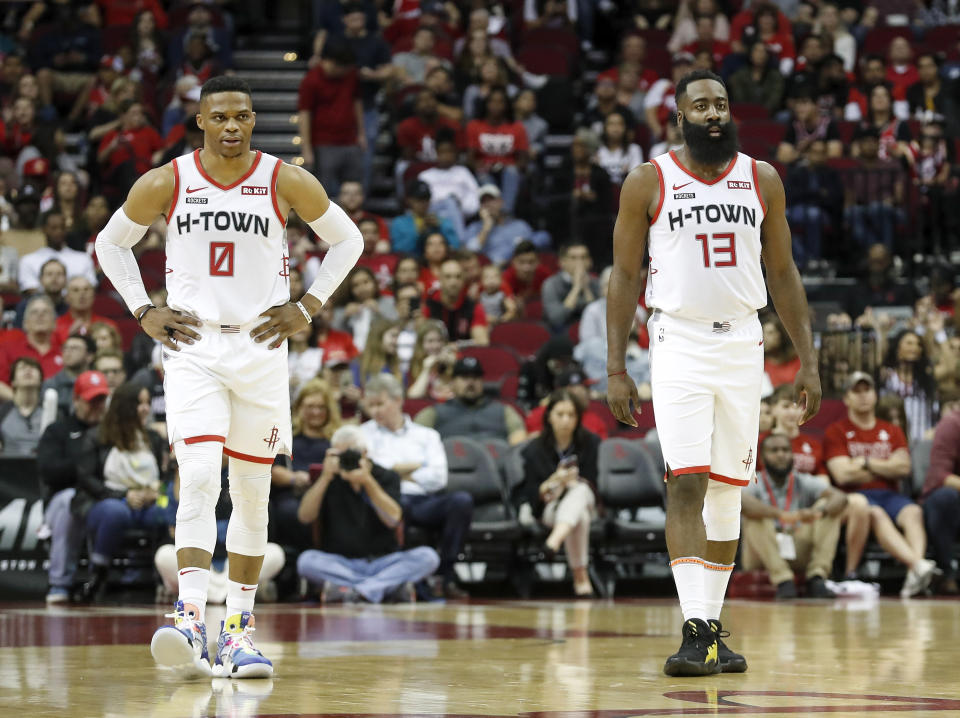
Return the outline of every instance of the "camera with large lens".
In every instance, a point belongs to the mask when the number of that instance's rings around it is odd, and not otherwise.
[[[340,453],[339,458],[339,463],[341,471],[354,471],[360,467],[361,453],[354,449],[347,449]]]

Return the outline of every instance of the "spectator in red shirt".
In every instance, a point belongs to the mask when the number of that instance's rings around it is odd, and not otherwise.
[[[910,476],[911,460],[905,435],[898,427],[876,418],[877,396],[873,377],[863,372],[853,372],[847,381],[844,402],[848,410],[848,417],[830,425],[825,432],[825,455],[828,469],[835,483],[847,493],[863,495],[870,505],[870,527],[882,547],[909,569],[901,593],[901,597],[908,597],[926,590],[934,576],[940,572],[935,563],[924,558],[926,551],[926,536],[921,508],[898,490],[901,481]],[[847,573],[851,573],[859,563],[867,536],[865,532],[856,544],[851,535],[853,531],[847,527]]]
[[[48,296],[42,294],[31,298],[27,303],[23,324],[24,335],[11,342],[4,343],[0,349],[0,399],[12,399],[12,391],[9,384],[10,370],[14,361],[19,357],[26,356],[32,357],[40,362],[45,379],[52,377],[63,368],[63,361],[60,352],[60,347],[53,337],[56,316],[53,303]]]
[[[776,315],[771,314],[763,322],[764,365],[764,369],[774,387],[793,382],[800,367],[800,361],[793,346],[780,321]]]
[[[116,328],[116,323],[108,318],[93,313],[93,305],[95,297],[95,289],[88,279],[82,276],[75,276],[67,282],[66,303],[69,307],[68,311],[57,319],[53,336],[56,344],[63,344],[69,336],[76,334],[83,336],[88,334],[93,323],[100,322]]]
[[[900,115],[902,111],[909,113],[909,106],[906,100],[906,90],[899,88],[894,88],[886,79],[886,64],[884,58],[878,54],[868,54],[861,60],[861,82],[853,86],[850,90],[847,104],[844,110],[844,119],[850,121],[859,121],[869,116],[868,108],[870,93],[874,85],[883,84],[890,88],[894,101],[894,114]]]
[[[299,112],[299,130],[302,141],[300,146],[306,167],[311,168],[330,196],[337,196],[342,182],[350,180],[363,181],[363,154],[366,148],[363,120],[363,108],[354,53],[342,40],[331,38],[324,44],[320,63],[307,73],[300,85],[298,106]]]
[[[440,320],[447,328],[451,341],[471,341],[477,345],[489,345],[489,336],[486,317],[482,305],[466,296],[464,290],[465,286],[464,273],[459,261],[450,258],[442,264],[440,278],[440,292],[426,301],[427,312],[429,317]]]
[[[162,4],[159,0],[98,0],[97,3],[101,8],[104,15],[103,27],[122,26],[127,26],[132,24],[137,14],[143,11],[149,11],[154,17],[157,27],[167,29],[168,19]]]
[[[597,79],[598,83],[602,79],[611,79],[614,83],[618,83],[621,66],[626,65],[632,66],[636,72],[638,80],[637,89],[645,93],[658,78],[657,72],[644,65],[647,48],[647,41],[643,36],[632,33],[625,35],[621,41],[620,57],[618,65],[608,69],[598,75]]]
[[[886,70],[886,79],[901,97],[905,97],[906,92],[909,87],[920,80],[919,73],[913,62],[913,52],[909,41],[902,35],[891,40],[888,51],[889,63]]]
[[[106,134],[99,145],[97,160],[101,167],[102,177],[110,189],[103,193],[118,199],[126,194],[136,179],[152,168],[154,164],[154,154],[163,151],[163,141],[158,132],[146,123],[146,118],[142,104],[135,101],[127,101],[121,107],[120,126]]]
[[[521,303],[540,299],[542,286],[544,282],[551,274],[550,270],[540,262],[537,247],[529,240],[524,240],[516,245],[509,265],[503,273],[503,282],[512,292],[515,299]]]
[[[724,59],[731,52],[730,43],[715,39],[715,18],[711,15],[702,15],[696,19],[697,40],[685,46],[683,50],[696,56],[702,50],[709,51],[714,66],[718,67],[723,63]]]
[[[960,403],[955,395],[952,401],[944,401],[942,417],[936,428],[931,449],[930,462],[922,492],[923,510],[927,530],[937,565],[945,574],[939,588],[939,592],[945,594],[960,594],[955,573],[952,567],[953,545],[960,532]]]
[[[415,106],[415,114],[405,119],[398,125],[396,133],[397,144],[401,152],[401,158],[396,164],[395,173],[399,188],[403,187],[404,174],[412,162],[435,163],[437,159],[436,144],[438,131],[444,128],[451,130],[455,135],[457,147],[463,147],[462,127],[457,123],[441,116],[438,111],[437,98],[431,90],[424,88],[417,95]]]
[[[556,383],[557,389],[565,389],[570,392],[581,406],[582,412],[582,424],[584,428],[603,439],[608,438],[608,432],[607,423],[595,412],[590,409],[590,399],[589,392],[585,384],[586,377],[578,366],[574,365],[567,368],[557,376]],[[529,439],[539,435],[543,428],[543,420],[548,400],[546,398],[528,413],[525,419],[525,423]]]
[[[772,0],[756,0],[747,8],[734,15],[731,21],[730,40],[733,53],[745,53],[747,45],[751,44],[757,17],[763,10],[774,9],[776,16],[776,25],[780,33],[792,34],[791,22],[786,15],[778,9]]]
[[[348,332],[337,330],[331,327],[333,316],[333,305],[329,302],[324,304],[320,311],[314,318],[313,323],[316,333],[317,346],[323,350],[322,364],[327,365],[329,359],[334,355],[341,358],[344,362],[349,362],[358,357],[360,353],[353,341],[352,335]]]
[[[797,404],[793,384],[786,384],[777,388],[768,400],[771,406],[771,412],[774,424],[770,432],[762,432],[758,443],[762,443],[763,438],[769,433],[785,435],[790,439],[793,453],[794,469],[799,472],[816,476],[829,482],[822,443],[815,437],[800,431],[799,420],[802,415],[802,410]],[[757,470],[762,470],[762,461],[758,453]]]
[[[490,183],[499,185],[506,211],[512,215],[520,188],[521,174],[526,168],[529,147],[525,129],[521,123],[514,121],[512,108],[506,89],[498,86],[490,91],[484,104],[483,118],[470,121],[467,126],[468,164],[477,176],[480,185]]]

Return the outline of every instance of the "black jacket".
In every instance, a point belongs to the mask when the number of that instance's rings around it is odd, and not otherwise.
[[[540,498],[539,487],[557,468],[559,457],[554,446],[548,446],[542,435],[529,442],[522,451],[524,474],[524,481],[514,489],[512,499],[516,507],[529,502],[533,513],[537,518],[541,518],[545,505]],[[596,494],[598,470],[598,453],[600,438],[594,434],[582,429],[582,437],[580,442],[575,441],[573,452],[577,454],[580,477],[588,481]]]
[[[76,487],[78,479],[78,467],[84,454],[91,450],[85,439],[92,427],[81,421],[72,413],[67,416],[49,425],[44,431],[40,438],[37,449],[37,462],[40,481],[47,499],[63,489]]]
[[[84,439],[84,445],[77,471],[77,491],[71,504],[71,510],[74,515],[83,518],[94,504],[106,498],[123,498],[126,494],[126,490],[114,490],[107,487],[104,482],[103,471],[107,456],[113,447],[100,441],[96,429],[88,432]],[[159,477],[162,482],[169,478],[168,462],[165,458],[168,451],[166,441],[157,433],[148,429],[147,434],[151,450],[155,457],[160,471]]]

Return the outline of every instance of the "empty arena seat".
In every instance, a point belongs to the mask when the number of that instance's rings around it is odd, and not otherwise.
[[[495,325],[491,332],[490,339],[492,345],[508,347],[522,358],[531,358],[550,338],[550,332],[542,322],[533,320],[518,320]]]
[[[573,58],[577,58],[580,53],[580,42],[576,33],[569,29],[559,28],[542,27],[524,31],[521,38],[521,47],[546,46],[560,49]]]
[[[531,320],[541,320],[543,316],[543,307],[541,299],[533,299],[525,302],[524,307],[524,318]]]
[[[475,346],[462,349],[459,354],[464,357],[474,357],[481,363],[484,373],[484,382],[499,382],[506,374],[519,372],[520,366],[520,361],[514,352],[508,348],[493,346]]]
[[[731,114],[737,121],[770,120],[770,112],[764,105],[752,103],[736,103],[731,106]]]
[[[598,493],[601,501],[612,515],[611,526],[613,540],[629,542],[635,548],[642,547],[648,550],[659,550],[665,547],[664,522],[658,518],[636,518],[636,510],[646,507],[664,508],[665,494],[663,477],[658,471],[654,460],[640,441],[620,438],[612,438],[603,441],[600,446],[598,461]],[[621,513],[625,510],[631,513],[631,517],[627,518]]]
[[[517,61],[529,71],[535,74],[555,76],[569,76],[575,65],[576,58],[569,55],[561,48],[540,45],[522,47],[517,55]]]
[[[416,416],[422,410],[427,407],[432,406],[436,403],[432,399],[426,398],[416,399],[412,398],[408,398],[403,401],[402,407],[403,413],[407,414],[412,418]]]

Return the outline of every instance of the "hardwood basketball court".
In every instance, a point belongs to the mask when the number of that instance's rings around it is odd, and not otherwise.
[[[47,608],[41,605],[9,605],[0,612],[0,715],[13,718],[40,716],[192,718],[202,716],[528,716],[542,718],[615,718],[631,716],[831,714],[840,717],[888,713],[915,716],[960,715],[960,689],[954,660],[960,626],[958,602],[940,600],[839,600],[832,602],[776,602],[732,600],[724,610],[725,627],[732,631],[731,646],[747,655],[749,672],[692,679],[672,679],[662,674],[663,660],[679,646],[680,614],[674,599],[611,601],[512,601],[376,606],[273,605],[258,608],[257,644],[277,666],[274,680],[233,681],[222,679],[182,682],[154,666],[148,646],[153,630],[162,622],[163,607]],[[212,642],[224,609],[213,606],[207,613]]]

